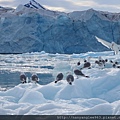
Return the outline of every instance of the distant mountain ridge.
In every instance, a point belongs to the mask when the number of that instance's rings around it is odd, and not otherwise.
[[[30,0],[30,2],[24,5],[20,5],[15,9],[3,10],[2,6],[0,9],[0,53],[19,53],[32,52],[45,51],[51,53],[67,53],[69,54],[74,53],[78,53],[92,51],[101,51],[108,50],[107,48],[102,45],[96,40],[95,36],[97,36],[101,38],[110,42],[113,41],[119,44],[120,44],[120,13],[113,13],[101,11],[97,11],[93,9],[89,9],[84,11],[75,11],[68,13],[57,11],[53,11],[46,8],[41,5],[34,0]]]

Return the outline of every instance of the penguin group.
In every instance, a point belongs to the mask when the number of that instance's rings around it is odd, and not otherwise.
[[[77,66],[74,68],[72,72],[68,72],[66,73],[67,77],[66,75],[66,80],[71,86],[74,81],[74,75],[72,74],[75,74],[77,78],[77,80],[80,76],[88,78],[90,77],[86,75],[82,72],[82,69],[86,68],[90,69],[91,65],[91,63],[89,61],[85,60],[84,59],[84,63],[82,67],[80,67],[81,63],[79,62],[81,61],[77,62]],[[63,73],[59,72],[61,73],[58,73],[55,79],[55,83],[57,83],[59,81],[63,80],[64,76]]]
[[[113,68],[120,68],[119,62],[118,61],[114,61],[110,60],[111,63]]]
[[[80,76],[81,77],[90,78],[90,76],[83,74],[85,73],[81,70],[88,69],[97,68],[102,69],[107,68],[107,66],[109,63],[111,67],[112,65],[112,68],[120,68],[119,62],[117,61],[110,60],[106,59],[103,59],[100,55],[95,61],[91,63],[90,60],[91,57],[86,58],[88,59],[83,59],[85,60],[81,63],[79,60],[76,65],[77,67],[74,68],[72,72],[67,72],[66,80],[71,86],[72,84],[72,83],[74,80],[74,74],[76,77],[77,80]],[[57,83],[59,81],[63,80],[64,76],[62,72],[61,72],[57,74],[55,79],[55,83]]]
[[[74,75],[73,76],[72,72],[68,72],[66,73],[67,77],[66,75],[66,80],[71,86],[74,80]],[[76,69],[72,71],[75,72],[73,73],[77,76],[77,80],[80,76],[88,78],[90,77],[82,73],[82,71],[78,69]],[[63,73],[58,73],[55,79],[55,83],[57,83],[59,81],[63,80],[64,76]]]
[[[120,68],[120,66],[119,61],[114,60],[116,61],[105,59],[101,59],[101,57],[99,57],[99,60],[96,60],[95,63],[96,64],[99,66],[97,67],[101,69],[108,68]]]
[[[106,64],[108,61],[108,59],[104,59],[106,60],[102,59],[101,55],[100,57],[99,55],[98,60],[94,61],[96,62],[94,63],[98,65],[98,68],[103,69],[106,65]]]
[[[113,68],[120,68],[119,61],[114,60],[116,61],[105,59],[103,59],[100,55],[96,60],[96,57],[94,62],[92,59],[92,62],[90,61],[91,57],[87,57],[89,58],[83,60],[83,62],[80,61],[80,60],[76,63],[74,64],[76,64],[74,68],[71,69],[73,70],[65,73],[60,72],[56,75],[55,80],[54,82],[56,83],[62,80],[63,80],[64,77],[67,77],[65,78],[68,83],[68,84],[72,85],[73,81],[74,83],[75,76],[77,80],[78,79],[81,77],[90,78],[90,76],[86,75],[83,70],[85,69],[100,68],[98,69],[111,68],[106,66],[108,66],[108,65],[112,67]],[[20,76],[20,80],[22,84],[28,83],[31,82],[37,84],[35,83],[39,83],[39,78],[37,74],[35,73],[31,75],[30,79],[29,80],[25,73],[21,73]]]
[[[20,76],[20,80],[22,84],[30,82],[35,83],[35,84],[39,82],[39,78],[38,77],[36,73],[35,75],[35,73],[31,75],[30,80],[28,78],[25,74],[26,73],[21,73]]]
[[[74,81],[74,76],[70,73],[72,72],[67,72],[66,75],[67,73],[66,80],[71,86],[73,81]],[[58,73],[56,77],[55,83],[57,83],[59,81],[63,80],[64,75],[62,74],[64,73]]]

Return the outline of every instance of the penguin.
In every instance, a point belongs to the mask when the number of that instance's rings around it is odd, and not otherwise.
[[[116,61],[110,60],[110,64],[111,63],[113,68],[119,68],[119,62],[115,60]]]
[[[114,69],[115,68],[119,68],[120,66],[118,66],[118,62],[117,61],[112,63],[114,64],[112,65]]]
[[[98,65],[98,69],[99,68],[103,69],[106,65],[106,64],[108,61],[108,59],[105,59],[105,60],[100,56],[99,55],[98,60],[94,61],[96,62],[94,63]]]
[[[71,85],[72,85],[72,83],[74,80],[74,76],[73,75],[69,73],[66,78],[67,82]]]
[[[77,77],[78,80],[78,76],[82,76],[88,78],[90,77],[88,76],[87,76],[84,74],[83,74],[81,70],[76,69],[75,68],[74,73]]]
[[[105,66],[103,62],[101,61],[103,60],[98,60],[100,61],[96,60],[95,63],[96,64],[97,64],[99,69],[103,69]]]
[[[20,75],[20,79],[23,84],[28,82],[26,82],[27,77],[26,77],[25,73],[21,73]]]
[[[82,68],[81,69],[85,68],[89,68],[90,70],[91,63],[89,62],[85,62]]]
[[[87,59],[88,60],[84,59],[84,63],[82,68],[81,69],[81,70],[85,68],[91,69],[89,68],[91,68],[90,57],[91,59],[90,55]]]
[[[37,74],[32,74],[31,78],[32,82],[37,83],[39,82],[39,78],[38,78]]]
[[[116,68],[117,67],[116,64],[111,65],[114,67],[112,68]]]
[[[55,84],[56,83],[61,80],[63,79],[63,75],[64,74],[60,73],[56,76]]]

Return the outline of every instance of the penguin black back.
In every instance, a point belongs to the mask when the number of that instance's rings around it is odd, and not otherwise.
[[[77,70],[74,70],[75,75],[79,75],[83,76],[84,74],[80,71],[82,70],[75,69]]]
[[[86,68],[91,66],[90,62],[85,62],[83,67]]]
[[[56,76],[56,80],[62,80],[63,79],[63,75],[64,74],[60,73]]]

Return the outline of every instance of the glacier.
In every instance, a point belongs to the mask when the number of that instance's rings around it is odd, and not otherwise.
[[[0,12],[0,53],[16,53],[37,52],[44,51],[50,53],[65,53],[69,54],[74,53],[81,53],[91,51],[103,51],[108,50],[107,48],[103,46],[96,40],[95,36],[97,36],[110,42],[113,41],[119,44],[120,44],[120,36],[119,32],[120,24],[120,13],[112,13],[104,11],[97,11],[93,9],[89,9],[84,11],[75,11],[68,13],[57,11],[53,11],[43,7],[40,4],[33,0],[32,0],[27,4],[23,5],[19,5],[16,9],[0,7]]]

